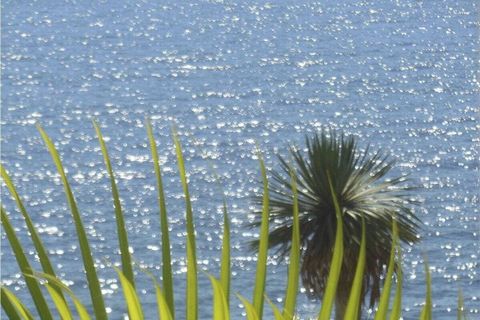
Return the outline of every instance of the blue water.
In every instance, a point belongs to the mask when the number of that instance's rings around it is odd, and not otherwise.
[[[62,156],[89,235],[112,320],[126,314],[117,278],[105,261],[119,262],[109,182],[90,118],[98,118],[107,139],[120,190],[134,257],[139,264],[160,276],[159,225],[154,176],[144,126],[145,117],[151,117],[161,153],[171,227],[178,315],[184,315],[185,241],[184,205],[169,131],[173,123],[178,127],[187,161],[197,234],[199,268],[217,274],[219,267],[221,223],[221,191],[214,182],[213,165],[225,189],[232,221],[233,291],[251,297],[255,261],[245,245],[255,232],[243,226],[250,219],[251,195],[258,191],[259,168],[253,148],[258,140],[271,168],[276,166],[275,154],[285,152],[288,143],[302,143],[304,135],[328,125],[358,136],[361,145],[388,150],[398,160],[395,173],[410,173],[415,185],[424,186],[415,196],[424,203],[416,212],[424,223],[420,244],[405,253],[404,319],[418,318],[425,295],[423,253],[428,256],[433,282],[434,319],[454,319],[458,287],[462,288],[472,320],[480,311],[479,246],[479,61],[479,8],[475,1],[298,1],[246,2],[219,1],[177,2],[155,1],[7,1],[2,2],[2,161],[12,176],[58,270],[85,303],[89,302],[75,234],[58,175],[34,125],[39,121],[55,141]],[[27,292],[2,229],[2,282],[29,303]],[[286,279],[285,264],[269,264],[268,295],[280,306]],[[155,317],[155,300],[150,280],[139,271],[137,279],[146,314]],[[31,247],[23,221],[7,193],[1,198],[25,246]],[[205,275],[200,273],[201,318],[211,317],[210,285]],[[320,304],[299,296],[299,317],[314,317]],[[235,319],[244,312],[236,298],[232,298]],[[35,255],[31,248],[27,252],[33,262]]]

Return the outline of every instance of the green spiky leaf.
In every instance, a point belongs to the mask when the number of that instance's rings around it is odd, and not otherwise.
[[[335,209],[337,223],[334,250],[325,292],[318,318],[320,320],[328,320],[330,317],[334,302],[337,289],[338,281],[341,272],[344,248],[343,247],[343,220],[342,215],[335,191],[333,187],[331,178],[329,173],[327,171],[327,175],[331,194]]]
[[[185,198],[186,208],[187,238],[187,292],[186,297],[187,309],[186,320],[196,320],[198,316],[198,299],[197,276],[197,262],[196,255],[195,232],[192,209],[187,179],[181,146],[176,130],[173,128],[173,136],[177,158],[180,177]]]
[[[50,138],[41,126],[37,124],[37,128],[41,135],[54,162],[63,184],[68,204],[72,214],[79,243],[89,288],[92,303],[95,315],[97,319],[108,319],[100,286],[90,247],[84,226],[72,191],[63,167],[59,154]]]
[[[119,193],[117,187],[113,170],[110,159],[104,139],[99,126],[95,120],[92,121],[98,138],[101,150],[110,180],[113,200],[115,213],[115,218],[117,227],[117,231],[122,263],[122,268],[123,274],[135,288],[135,283],[130,254],[129,249],[129,243],[123,215],[121,205]]]
[[[161,172],[160,163],[158,155],[156,142],[154,136],[152,127],[150,121],[146,120],[147,133],[149,141],[157,184],[158,200],[160,211],[161,237],[162,239],[162,268],[163,288],[166,300],[173,318],[174,316],[174,298],[173,281],[171,261],[171,254],[167,212]]]

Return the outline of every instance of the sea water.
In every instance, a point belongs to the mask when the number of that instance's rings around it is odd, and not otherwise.
[[[415,212],[422,221],[421,240],[414,248],[404,247],[404,319],[418,318],[425,296],[424,255],[428,257],[433,286],[433,319],[454,319],[458,288],[462,289],[471,318],[478,317],[479,308],[479,148],[478,51],[479,47],[478,4],[474,1],[238,1],[7,1],[2,2],[2,162],[9,171],[50,254],[57,271],[87,306],[90,302],[75,232],[58,174],[34,125],[39,122],[54,140],[63,159],[99,269],[99,276],[111,318],[120,319],[126,314],[120,285],[110,264],[120,262],[110,186],[91,120],[96,117],[102,127],[115,171],[135,262],[161,277],[160,226],[153,168],[143,119],[151,118],[158,143],[168,207],[178,317],[183,319],[186,271],[184,203],[171,136],[172,124],[177,127],[184,150],[189,177],[197,239],[198,268],[218,275],[222,227],[222,186],[226,195],[232,226],[232,291],[251,298],[256,260],[247,245],[258,233],[245,225],[252,219],[252,196],[261,192],[259,166],[255,151],[256,141],[263,151],[269,168],[278,168],[277,154],[285,154],[289,144],[303,145],[304,137],[328,126],[357,136],[360,148],[384,149],[397,161],[393,174],[410,174],[412,185],[422,187],[412,195],[422,203]],[[2,283],[34,308],[2,229]],[[286,263],[277,263],[273,253],[268,266],[267,295],[281,307],[286,283]],[[35,268],[40,269],[23,220],[4,188],[2,200]],[[136,268],[137,285],[147,318],[154,318],[156,310],[154,290],[149,278]],[[205,274],[199,272],[200,318],[211,318],[211,286]],[[303,292],[298,299],[299,318],[315,318],[321,302],[307,299]],[[235,296],[231,298],[233,318],[240,318],[244,310]],[[266,317],[272,317],[267,305]],[[373,318],[367,309],[365,317]]]

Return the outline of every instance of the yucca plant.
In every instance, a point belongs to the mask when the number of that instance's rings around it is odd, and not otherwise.
[[[334,246],[336,239],[337,220],[332,192],[337,196],[344,231],[343,244],[344,251],[335,299],[336,319],[343,319],[354,278],[356,263],[361,249],[362,225],[366,227],[366,261],[364,265],[360,300],[364,303],[366,294],[370,292],[370,304],[371,308],[379,300],[384,266],[392,262],[392,223],[395,217],[398,227],[399,240],[407,245],[418,241],[419,221],[411,210],[410,189],[405,183],[405,176],[387,179],[394,162],[380,152],[369,154],[369,149],[360,152],[355,137],[324,130],[306,139],[306,151],[300,150],[294,146],[290,146],[290,159],[279,156],[280,170],[272,172],[273,179],[270,185],[270,221],[269,248],[276,248],[279,258],[285,257],[291,250],[292,231],[294,227],[292,218],[293,204],[291,195],[294,187],[289,176],[293,166],[297,175],[301,254],[301,275],[304,287],[311,296],[325,300],[328,275],[334,255]],[[258,210],[256,220],[251,224],[256,227],[261,223],[261,214]],[[258,197],[254,201],[259,204],[262,198]],[[254,248],[258,248],[258,242],[253,242]],[[330,189],[328,174],[332,179]]]
[[[31,295],[36,312],[30,310],[33,306],[24,303],[6,287],[1,286],[1,306],[9,319],[54,319],[57,314],[62,319],[108,319],[100,289],[92,254],[82,220],[60,158],[55,146],[44,130],[39,126],[40,133],[60,174],[75,225],[91,297],[90,303],[82,302],[74,292],[58,279],[32,220],[5,168],[1,166],[1,177],[14,199],[25,221],[39,258],[42,271],[34,271],[5,210],[1,207],[1,219],[3,228]],[[265,296],[267,266],[266,261],[269,243],[270,189],[264,162],[259,152],[261,173],[264,190],[262,198],[262,216],[260,238],[261,251],[258,258],[254,292],[251,300],[236,294],[245,308],[247,320],[262,319],[265,299],[269,304],[276,320],[294,319],[296,313],[296,301],[299,284],[299,273],[302,238],[301,233],[300,189],[297,189],[297,174],[294,167],[288,167],[291,207],[290,259],[283,310],[281,310]],[[93,122],[110,179],[120,252],[121,268],[114,267],[120,281],[129,318],[134,320],[154,317],[150,312],[143,309],[136,289],[132,261],[128,248],[128,237],[124,226],[123,215],[113,169],[99,125]],[[168,229],[168,222],[158,154],[152,128],[148,120],[146,124],[157,184],[162,245],[162,287],[149,271],[141,270],[152,279],[158,308],[158,317],[163,320],[170,320],[176,318]],[[331,267],[328,274],[321,308],[318,318],[322,320],[330,319],[340,283],[341,272],[345,254],[345,226],[338,193],[335,189],[334,178],[327,172],[326,176],[329,195],[336,219]],[[196,253],[193,210],[191,205],[185,166],[178,136],[174,129],[173,136],[181,182],[185,195],[187,230],[187,255],[186,315],[178,317],[193,320],[199,317],[197,312],[199,303],[197,280]],[[213,296],[212,300],[213,318],[218,320],[229,319],[231,314],[230,301],[230,230],[226,200],[223,204],[224,231],[222,243],[220,277],[207,274],[212,286]],[[397,221],[393,220],[390,243],[389,265],[385,283],[376,318],[386,319],[394,267],[397,271],[397,285],[390,319],[399,319],[401,310],[401,292],[402,282],[398,238]],[[344,319],[358,319],[363,291],[364,271],[367,264],[368,247],[367,216],[362,214],[360,218],[360,248],[351,288],[346,289],[349,293]],[[430,319],[432,305],[429,273],[427,267],[427,298],[420,319]],[[463,316],[463,298],[459,297],[458,316]],[[47,296],[50,296],[53,306],[48,303]],[[93,314],[87,312],[91,307]]]

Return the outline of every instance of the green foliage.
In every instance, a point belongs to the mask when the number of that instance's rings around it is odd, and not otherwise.
[[[121,255],[123,273],[134,288],[135,285],[134,277],[128,243],[128,236],[126,231],[125,224],[121,207],[120,199],[111,163],[105,143],[99,125],[93,120],[93,125],[97,135],[106,166],[108,174],[110,178],[115,214],[115,218],[117,225],[117,229],[119,244]]]
[[[327,171],[327,176],[331,194],[335,210],[337,223],[335,243],[333,251],[333,255],[331,263],[330,270],[319,316],[318,317],[319,320],[329,320],[333,306],[339,281],[343,258],[344,251],[343,238],[343,220],[342,215],[335,191],[333,187],[329,173]]]
[[[65,192],[68,204],[70,207],[75,226],[84,265],[87,277],[88,285],[96,319],[107,319],[107,315],[104,303],[103,295],[102,295],[98,278],[86,232],[72,191],[66,175],[59,155],[53,143],[47,134],[39,124],[37,127],[57,168],[57,170],[61,177]]]
[[[345,318],[350,319],[359,319],[359,311],[361,307],[361,297],[363,282],[363,276],[366,260],[366,234],[365,221],[362,217],[362,232],[361,245],[354,279],[345,313]]]
[[[163,286],[167,303],[172,316],[174,316],[174,304],[173,279],[171,265],[171,259],[170,244],[167,213],[166,205],[159,159],[155,140],[152,127],[150,121],[146,120],[146,124],[147,132],[153,161],[155,174],[157,182],[158,200],[160,212],[162,247],[162,270]]]
[[[187,309],[186,320],[196,320],[198,316],[198,299],[197,276],[197,264],[195,238],[195,230],[193,220],[193,215],[189,191],[186,171],[180,142],[176,130],[172,130],[180,176],[185,198],[186,210],[187,236],[187,290],[186,297]]]
[[[253,296],[253,304],[257,315],[261,320],[263,313],[264,297],[266,277],[267,259],[268,254],[269,228],[269,189],[265,165],[261,153],[257,152],[260,163],[261,174],[263,183],[263,192],[262,215],[260,230],[259,248],[255,281]]]
[[[34,272],[3,206],[1,212],[2,225],[39,315],[44,319],[53,319],[52,314],[58,314],[63,319],[107,319],[107,315],[85,229],[58,153],[53,143],[42,128],[38,127],[61,177],[79,241],[91,297],[92,315],[72,290],[57,278],[34,224],[27,212],[6,170],[1,166],[1,176],[25,220],[30,237],[38,254],[43,272]],[[297,188],[297,177],[293,168],[289,166],[291,192],[288,197],[291,201],[292,232],[290,232],[290,256],[283,312],[265,296],[267,255],[270,240],[269,223],[271,219],[270,192],[265,165],[259,153],[261,174],[263,182],[262,215],[256,278],[251,302],[241,295],[237,296],[245,308],[247,319],[262,319],[264,299],[271,306],[274,317],[279,320],[295,318],[299,282],[302,236],[301,199],[304,191]],[[168,231],[168,220],[158,155],[151,125],[147,122],[147,130],[157,182],[162,239],[162,263],[163,289],[159,286],[154,276],[147,272],[154,284],[159,318],[163,320],[175,319],[173,296],[174,292]],[[134,319],[153,318],[150,314],[144,315],[139,296],[135,289],[128,240],[113,170],[99,126],[94,123],[110,179],[121,253],[122,269],[114,267],[120,280],[129,317]],[[318,319],[330,319],[337,294],[340,274],[344,260],[344,233],[347,229],[343,223],[344,217],[339,199],[339,192],[334,179],[327,173],[329,201],[334,206],[336,223],[335,242],[331,255],[331,265]],[[195,230],[187,178],[180,142],[177,133],[173,130],[173,138],[186,205],[187,253],[187,312],[185,319],[198,319],[197,260],[195,242]],[[225,199],[223,205],[223,217],[224,227],[221,256],[221,269],[219,279],[209,275],[213,293],[212,306],[214,319],[229,319],[231,312],[229,300],[230,294],[230,227]],[[361,234],[353,283],[349,291],[345,320],[359,317],[362,291],[362,277],[369,245],[368,236],[370,230],[366,218],[361,218]],[[390,319],[400,319],[402,283],[400,243],[396,223],[392,223],[391,246],[387,275],[380,304],[388,302],[395,268],[397,285]],[[36,319],[24,304],[8,288],[1,286],[1,305],[6,315],[11,319]],[[430,273],[425,263],[427,288],[425,305],[420,316],[421,319],[431,319],[432,302]],[[385,319],[388,305],[379,305],[378,317]],[[463,316],[463,298],[459,292],[458,311],[459,319]],[[54,304],[49,307],[47,300]]]
[[[375,320],[386,319],[389,304],[391,288],[392,284],[392,278],[395,265],[395,260],[396,246],[398,239],[398,229],[397,224],[395,218],[393,221],[392,245],[388,267],[387,273],[382,293],[379,301],[378,310],[375,316]]]
[[[283,315],[284,318],[292,319],[295,312],[295,308],[298,291],[299,281],[300,252],[300,233],[298,203],[298,191],[296,185],[296,178],[292,168],[290,175],[291,175],[291,179],[293,196],[293,214],[292,245],[290,253],[287,288],[286,287],[285,301]]]

